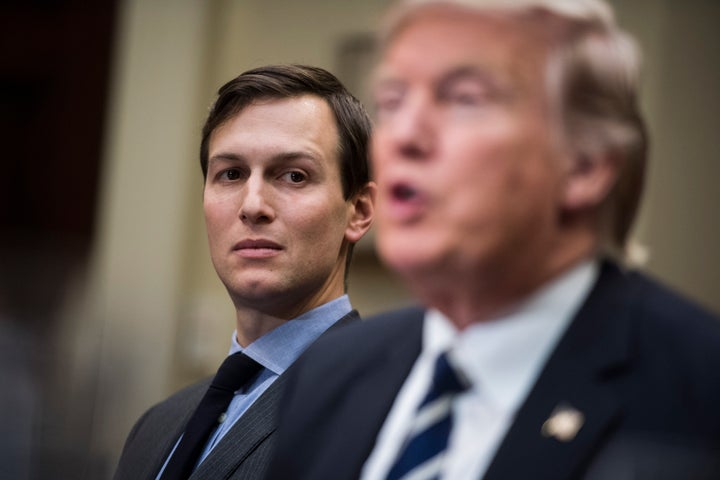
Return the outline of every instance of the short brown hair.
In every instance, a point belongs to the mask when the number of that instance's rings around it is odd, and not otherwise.
[[[341,178],[344,198],[347,200],[360,191],[370,180],[368,157],[368,143],[371,130],[370,120],[364,107],[342,84],[333,74],[319,67],[300,65],[271,65],[248,70],[219,88],[217,99],[212,106],[202,130],[202,137],[200,151],[200,162],[204,178],[207,174],[210,136],[218,127],[236,115],[244,108],[256,100],[290,98],[308,94],[317,96],[325,100],[332,110],[336,122],[339,137],[338,142]]]

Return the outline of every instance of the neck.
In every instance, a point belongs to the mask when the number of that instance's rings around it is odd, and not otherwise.
[[[283,305],[276,301],[269,302],[259,306],[256,301],[251,307],[235,299],[237,340],[241,346],[245,347],[259,338],[285,323],[303,314],[340,297],[345,293],[341,286],[322,290],[313,294],[301,296],[302,300],[295,302],[290,305]]]
[[[236,309],[236,338],[240,346],[245,348],[259,338],[285,323],[287,320],[257,310],[245,309]]]
[[[460,331],[475,323],[490,321],[510,311],[546,284],[595,254],[596,244],[588,238],[587,241],[570,245],[564,244],[543,258],[537,257],[534,261],[519,262],[513,265],[499,265],[473,269],[462,272],[448,272],[440,280],[436,271],[426,276],[418,275],[410,280],[411,289],[425,305],[439,310],[451,320]]]

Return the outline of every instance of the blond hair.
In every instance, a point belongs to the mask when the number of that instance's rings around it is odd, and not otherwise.
[[[576,157],[611,156],[618,164],[618,176],[615,184],[602,205],[600,239],[602,248],[608,253],[619,254],[624,253],[630,230],[637,212],[642,191],[647,154],[647,132],[638,104],[640,53],[633,38],[617,26],[612,9],[603,0],[404,0],[388,13],[380,33],[380,45],[384,49],[401,29],[428,7],[451,6],[486,15],[525,19],[547,39],[549,51],[546,63],[546,81],[549,95],[561,127],[563,139]]]

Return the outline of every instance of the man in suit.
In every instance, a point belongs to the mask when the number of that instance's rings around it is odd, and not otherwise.
[[[720,320],[619,262],[639,200],[646,157],[646,133],[637,104],[638,55],[631,38],[615,24],[611,9],[600,0],[409,0],[392,10],[381,39],[380,61],[372,82],[377,119],[371,149],[378,190],[377,245],[380,256],[420,298],[425,308],[402,310],[355,325],[322,339],[302,358],[288,383],[279,432],[278,450],[268,478],[319,479],[445,478],[450,479],[657,479],[720,478]]]
[[[287,370],[303,350],[327,329],[359,319],[345,292],[345,281],[353,246],[368,231],[373,217],[375,184],[369,180],[367,152],[370,123],[362,105],[327,71],[306,65],[265,66],[245,72],[222,87],[202,130],[200,157],[204,180],[203,205],[212,262],[236,309],[236,325],[228,359],[215,377],[186,388],[148,410],[130,432],[116,472],[115,479],[262,479],[275,436],[277,404]],[[246,382],[227,388],[226,404],[214,413],[210,423],[195,442],[195,423],[205,405],[228,362],[244,357],[242,368],[251,365]],[[236,370],[229,376],[231,381],[246,373]]]

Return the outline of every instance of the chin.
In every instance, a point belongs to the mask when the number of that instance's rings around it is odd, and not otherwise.
[[[383,246],[378,244],[378,253],[384,264],[401,276],[410,278],[423,272],[435,270],[438,266],[439,262],[434,256],[427,254],[430,252],[409,248],[402,242],[395,242],[394,244]]]
[[[255,278],[247,279],[237,279],[225,284],[230,293],[236,296],[251,299],[260,299],[274,295],[276,290],[280,289],[277,283],[264,278],[259,279]]]

